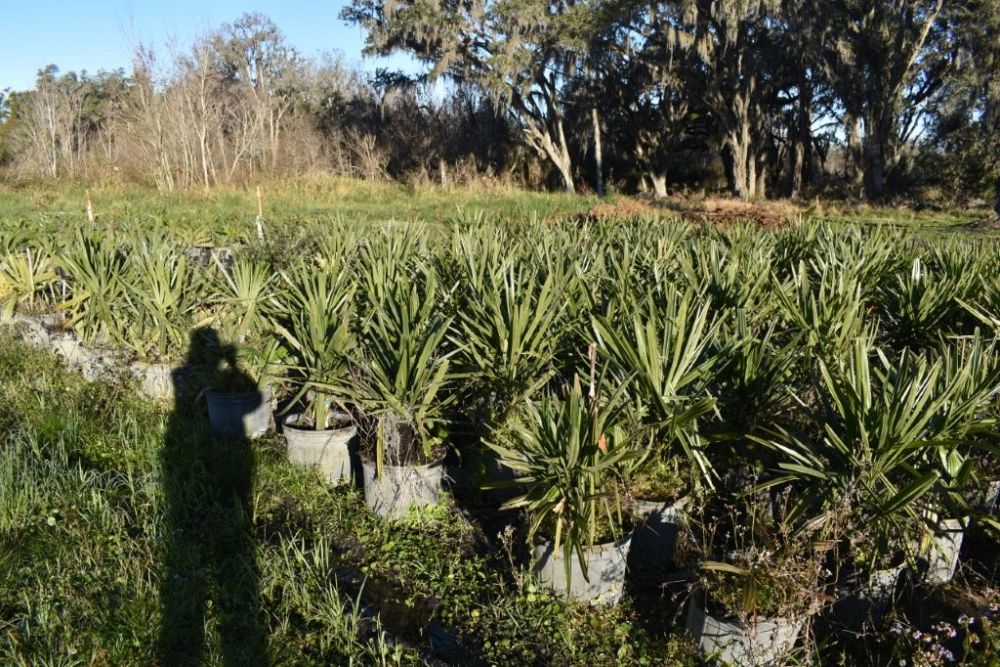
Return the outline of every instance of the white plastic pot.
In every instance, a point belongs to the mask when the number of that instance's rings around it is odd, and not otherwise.
[[[217,434],[225,436],[239,436],[247,438],[255,438],[263,435],[269,430],[271,419],[271,409],[270,405],[272,393],[268,387],[258,391],[232,393],[212,390],[205,393],[211,430]]]
[[[378,474],[376,463],[362,455],[364,493],[366,502],[373,512],[386,519],[396,519],[404,516],[411,507],[421,507],[435,504],[439,501],[444,473],[443,458],[436,462],[424,465],[392,465],[385,463],[382,467],[382,476]]]
[[[694,595],[688,605],[687,627],[703,655],[717,658],[722,664],[744,667],[780,664],[781,660],[793,649],[805,622],[805,618],[761,618],[752,623],[744,624],[734,620],[717,618],[705,611],[704,602]]]
[[[664,502],[660,501],[632,500],[632,510],[641,520],[634,530],[628,557],[628,567],[631,573],[652,577],[660,577],[670,571],[673,564],[673,558],[679,530],[686,520],[689,498],[685,497],[680,499]]]
[[[950,582],[954,576],[964,536],[964,529],[969,521],[957,519],[947,519],[939,522],[938,527],[930,541],[924,557],[927,565],[926,582],[933,584],[940,584]]]
[[[356,434],[356,427],[352,424],[342,428],[318,430],[298,425],[304,420],[300,412],[284,418],[284,432],[289,460],[297,465],[317,469],[327,482],[336,485],[343,481],[349,481],[351,477],[351,460],[349,444]],[[334,413],[334,419],[339,421],[348,416],[341,413]]]
[[[618,541],[583,548],[587,566],[586,578],[575,550],[570,557],[571,577],[567,583],[563,548],[555,550],[553,542],[546,540],[535,545],[534,552],[534,573],[540,583],[560,594],[595,604],[616,604],[621,597],[624,587],[627,557],[632,539],[631,531]]]

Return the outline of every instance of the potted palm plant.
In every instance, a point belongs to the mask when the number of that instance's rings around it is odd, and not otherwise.
[[[354,351],[355,341],[352,329],[354,286],[346,266],[319,268],[304,263],[295,273],[281,273],[285,287],[275,318],[275,330],[290,350],[289,379],[299,388],[290,405],[296,406],[305,400],[305,408],[284,418],[284,431],[290,460],[296,464],[317,468],[329,482],[335,484],[351,478],[350,442],[356,433],[350,413],[339,397],[346,394],[345,384],[350,356]]]
[[[487,448],[478,448],[484,438],[494,437],[506,428],[513,414],[555,375],[553,362],[560,343],[560,334],[565,327],[567,277],[557,272],[517,264],[495,251],[486,251],[486,259],[465,255],[467,291],[457,315],[457,324],[450,343],[458,350],[457,360],[464,383],[464,400],[477,451],[465,452],[473,462],[482,463],[481,472],[489,480],[495,481],[510,473],[497,464],[494,453]],[[476,247],[475,252],[483,252],[484,248]]]
[[[283,350],[274,339],[253,341],[241,346],[224,343],[214,329],[201,326],[192,333],[188,364],[193,372],[201,376],[211,429],[219,435],[253,438],[263,435],[271,428],[273,391],[270,385],[278,376]]]
[[[239,257],[229,264],[216,260],[216,270],[222,277],[222,283],[211,299],[211,306],[215,314],[215,321],[227,339],[243,343],[252,337],[262,335],[269,327],[268,320],[274,305],[274,287],[276,272],[265,262],[250,258]]]
[[[688,605],[687,628],[704,655],[714,657],[724,664],[742,666],[779,664],[789,655],[808,619],[820,608],[819,579],[823,564],[822,541],[808,522],[798,524],[774,518],[771,508],[758,506],[752,501],[744,505],[729,505],[715,515],[692,522],[699,539],[695,540],[700,559],[698,583]]]
[[[454,397],[444,392],[451,380],[450,355],[442,350],[452,320],[440,313],[441,297],[433,269],[425,266],[416,277],[408,271],[399,273],[388,283],[373,264],[369,266],[367,291],[372,313],[364,328],[361,361],[355,365],[356,395],[374,424],[360,450],[366,502],[373,511],[385,518],[399,518],[411,508],[435,504],[439,499],[443,477],[444,443],[444,410]]]
[[[631,461],[624,471],[633,509],[644,521],[636,530],[636,541],[631,559],[633,569],[663,570],[670,561],[677,532],[683,520],[688,495],[708,478],[709,468],[697,431],[698,420],[712,412],[716,403],[706,389],[719,357],[708,350],[719,326],[708,322],[710,308],[708,303],[695,308],[696,293],[670,290],[662,297],[651,291],[631,303],[630,318],[618,323],[613,316],[594,318],[594,328],[599,344],[595,349],[607,359],[612,372],[632,393],[633,413],[642,415],[650,437],[640,456]]]
[[[525,488],[525,493],[503,504],[506,509],[525,508],[529,518],[529,538],[534,544],[534,571],[541,583],[569,597],[602,603],[616,603],[622,594],[631,532],[631,523],[621,483],[620,464],[636,453],[625,427],[629,420],[623,399],[626,384],[605,399],[595,390],[595,398],[585,395],[577,378],[561,397],[551,395],[538,402],[529,404],[526,416],[515,421],[509,433],[509,442],[488,444],[498,455],[502,464],[512,470],[516,476],[513,480],[497,482],[495,486],[513,486]]]
[[[810,514],[822,521],[844,521],[842,558],[838,562],[839,582],[853,582],[853,590],[838,591],[849,599],[840,609],[857,609],[854,598],[865,597],[865,615],[876,617],[885,609],[885,594],[890,593],[900,568],[900,554],[913,561],[918,533],[926,524],[927,511],[940,512],[943,508],[932,501],[942,489],[942,467],[935,462],[933,452],[947,454],[966,439],[968,421],[980,409],[983,399],[995,390],[995,381],[973,371],[974,356],[961,363],[946,362],[943,357],[904,351],[895,364],[863,339],[857,339],[848,358],[837,364],[819,361],[818,405],[801,422],[812,425],[813,431],[796,433],[780,428],[769,429],[767,437],[750,436],[779,454],[778,475],[761,487],[791,484],[796,488],[795,514]],[[853,612],[840,619],[851,627],[864,620]],[[871,355],[878,359],[873,369]]]
[[[122,340],[136,357],[130,367],[131,372],[139,380],[141,391],[152,398],[174,399],[176,381],[181,375],[174,371],[184,352],[184,346],[188,341],[188,332],[199,326],[193,320],[193,313],[199,301],[200,276],[188,266],[186,257],[177,253],[166,239],[153,236],[143,241],[136,249],[137,262],[133,266],[123,294],[127,309],[128,325],[121,328]]]

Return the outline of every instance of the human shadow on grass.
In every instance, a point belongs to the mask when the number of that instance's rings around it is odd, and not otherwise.
[[[176,401],[169,420],[161,453],[162,481],[166,504],[165,560],[160,591],[161,621],[158,652],[161,665],[200,665],[210,661],[207,656],[211,633],[218,635],[222,662],[226,665],[260,665],[266,663],[266,626],[260,598],[258,565],[253,541],[251,495],[255,461],[249,438],[241,435],[223,437],[212,434],[189,381],[192,369],[212,373],[226,386],[254,386],[238,368],[235,347],[223,345],[214,329],[199,329],[192,333],[186,362],[172,373]]]

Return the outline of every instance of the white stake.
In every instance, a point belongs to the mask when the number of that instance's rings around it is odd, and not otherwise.
[[[257,213],[256,224],[258,239],[262,244],[264,241],[264,237],[262,213],[262,201],[260,184],[256,186],[257,208]]]

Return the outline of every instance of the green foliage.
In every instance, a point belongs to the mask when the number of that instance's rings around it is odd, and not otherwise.
[[[348,274],[349,268],[342,265],[337,272],[304,263],[292,273],[282,273],[285,289],[275,317],[274,328],[293,353],[293,379],[300,386],[292,404],[312,389],[315,393],[310,406],[311,417],[314,428],[318,430],[327,428],[328,392],[344,397],[348,392],[347,384],[349,363],[355,351],[355,342],[353,327],[353,303],[355,288]]]
[[[25,306],[29,308],[35,306],[38,298],[54,285],[58,279],[52,259],[41,249],[27,247],[19,252],[8,253],[0,263],[0,312],[9,317],[17,308]]]
[[[941,473],[930,454],[938,447],[943,453],[967,442],[967,425],[984,407],[997,388],[997,377],[982,371],[981,349],[957,361],[917,354],[904,350],[894,362],[859,339],[854,345],[851,356],[838,366],[819,361],[820,385],[819,406],[813,420],[820,430],[818,434],[796,434],[783,429],[772,429],[769,439],[753,438],[781,453],[780,476],[764,485],[774,486],[797,481],[798,493],[791,516],[809,518],[816,526],[824,526],[830,536],[870,540],[861,549],[873,564],[876,559],[891,555],[906,527],[919,525],[920,500],[940,483]],[[870,356],[874,353],[877,359],[873,368]]]
[[[266,327],[266,321],[272,306],[271,302],[275,278],[272,268],[263,263],[239,256],[235,260],[230,268],[220,265],[219,270],[224,282],[214,299],[214,303],[225,338],[242,341],[255,334],[260,334]]]
[[[488,419],[493,428],[503,428],[511,410],[529,398],[555,374],[553,362],[561,340],[561,328],[565,326],[569,277],[548,267],[530,268],[505,261],[494,269],[487,269],[480,281],[470,281],[470,293],[465,296],[452,337],[453,343],[458,349],[461,364],[480,387],[476,393],[489,402]],[[470,273],[477,271],[473,263],[479,260],[467,255]]]
[[[808,352],[825,360],[839,359],[848,353],[857,338],[869,338],[873,335],[874,323],[867,319],[862,285],[854,273],[840,269],[822,259],[809,266],[802,262],[792,271],[792,279],[775,292],[783,318],[793,331],[803,336],[803,343]]]
[[[104,234],[91,235],[79,230],[74,239],[59,255],[59,261],[72,277],[72,296],[60,306],[67,312],[67,322],[85,342],[122,342],[124,334],[123,313],[127,303],[127,286],[130,281],[127,258],[116,246],[110,235]]]
[[[711,412],[716,402],[705,394],[717,357],[706,353],[717,331],[718,324],[708,324],[709,303],[697,305],[694,294],[669,291],[662,302],[652,293],[636,300],[631,320],[620,328],[606,318],[594,318],[594,328],[597,335],[599,353],[609,361],[612,373],[626,386],[634,385],[633,400],[637,402],[636,409],[647,410],[657,441],[669,446],[679,445],[693,467],[707,477],[709,473],[709,463],[692,438],[692,429],[698,419]]]
[[[381,256],[378,261],[364,266],[366,293],[372,308],[371,317],[365,322],[362,340],[363,356],[358,368],[356,393],[363,405],[381,415],[386,414],[415,430],[426,462],[430,461],[434,452],[442,443],[441,427],[445,408],[455,397],[444,392],[451,379],[450,354],[444,351],[443,345],[451,325],[451,319],[442,315],[439,308],[446,295],[438,284],[433,268],[423,266],[412,275],[387,256]],[[386,452],[381,425],[377,445],[377,458],[380,468],[387,453],[399,461],[399,452]]]
[[[918,257],[913,262],[911,270],[908,274],[897,276],[897,285],[882,289],[881,312],[894,345],[920,347],[933,343],[940,333],[954,331],[956,327],[955,316],[960,310],[959,301],[968,297],[976,272],[968,270],[967,266],[952,265],[937,271],[927,268]]]
[[[126,281],[125,287],[128,309],[119,327],[120,335],[125,342],[141,359],[157,360],[181,357],[188,342],[188,332],[200,324],[193,321],[194,311],[199,304],[197,295],[204,292],[198,283],[201,278],[189,265],[186,256],[177,253],[167,239],[152,237],[134,248],[130,261],[131,271],[119,274],[119,280]]]
[[[590,397],[584,396],[578,377],[561,397],[550,396],[528,406],[525,418],[511,427],[510,442],[491,442],[487,445],[499,455],[501,463],[516,474],[512,484],[528,487],[524,494],[504,504],[507,509],[525,508],[530,517],[529,540],[539,533],[553,540],[555,551],[562,550],[568,582],[571,577],[572,557],[578,557],[584,576],[588,576],[584,548],[621,538],[624,519],[623,501],[616,467],[636,452],[625,429],[624,384],[605,398],[597,385]]]

